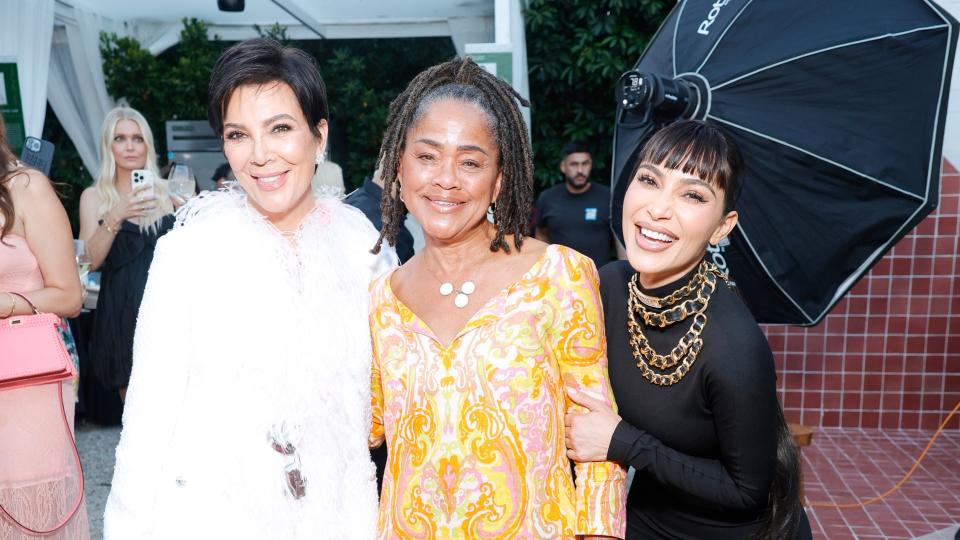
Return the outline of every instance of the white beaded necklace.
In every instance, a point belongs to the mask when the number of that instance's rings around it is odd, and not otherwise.
[[[469,302],[469,297],[476,289],[475,283],[470,280],[466,280],[456,291],[456,295],[454,298],[454,305],[458,308],[463,308],[467,306]],[[439,293],[445,297],[450,295],[455,291],[453,283],[449,282],[442,282],[439,288]]]

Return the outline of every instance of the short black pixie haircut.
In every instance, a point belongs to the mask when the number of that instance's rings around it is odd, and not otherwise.
[[[656,132],[643,146],[630,180],[635,178],[641,164],[648,163],[671,169],[677,169],[687,174],[691,174],[724,191],[724,215],[734,209],[739,198],[743,183],[744,162],[740,149],[728,132],[719,126],[699,120],[683,120],[669,125]]]
[[[533,200],[533,173],[532,152],[525,122],[518,105],[529,107],[529,102],[517,93],[509,84],[488,72],[469,58],[456,58],[429,68],[418,74],[391,104],[379,157],[384,185],[381,206],[383,226],[373,252],[378,253],[384,240],[391,245],[395,244],[397,233],[404,220],[406,209],[400,198],[397,176],[407,134],[433,103],[449,99],[469,104],[481,110],[487,118],[490,133],[497,146],[502,180],[500,192],[494,204],[493,213],[496,234],[489,247],[490,251],[502,250],[508,254],[511,249],[505,235],[513,235],[514,247],[520,252],[524,235],[528,230],[528,222]]]
[[[215,133],[222,138],[225,112],[234,91],[241,86],[283,82],[291,88],[308,123],[311,131],[316,137],[320,135],[317,125],[328,118],[328,104],[325,84],[320,74],[316,60],[300,49],[282,46],[274,39],[261,37],[243,41],[232,46],[222,53],[212,70],[208,91],[208,120]]]

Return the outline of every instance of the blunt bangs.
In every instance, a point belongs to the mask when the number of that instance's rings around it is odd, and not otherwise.
[[[734,209],[742,188],[743,162],[742,154],[733,139],[720,127],[696,120],[689,120],[675,123],[663,128],[652,136],[643,147],[637,161],[637,169],[641,163],[649,163],[665,168],[679,170],[686,174],[695,176],[724,191],[724,211],[728,212]],[[637,174],[635,169],[632,178]]]

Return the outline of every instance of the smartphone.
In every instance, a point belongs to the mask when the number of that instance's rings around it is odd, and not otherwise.
[[[151,195],[155,195],[154,189],[155,181],[155,175],[151,170],[143,169],[139,169],[132,171],[132,190],[135,191],[141,186],[146,185],[150,188],[145,190],[144,194]]]
[[[51,142],[32,137],[27,137],[24,143],[20,161],[41,171],[44,175],[49,176],[54,152],[54,146]]]

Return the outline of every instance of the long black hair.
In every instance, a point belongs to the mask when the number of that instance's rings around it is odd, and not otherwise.
[[[757,532],[757,538],[767,540],[777,540],[793,538],[800,524],[802,513],[802,503],[800,499],[800,484],[801,468],[798,451],[792,435],[785,420],[781,404],[777,401],[776,411],[777,419],[777,458],[775,472],[769,491],[767,508],[761,529]]]

